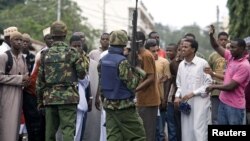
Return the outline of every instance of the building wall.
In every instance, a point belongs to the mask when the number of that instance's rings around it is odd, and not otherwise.
[[[132,24],[132,16],[133,10],[135,7],[135,0],[83,0],[85,1],[79,0],[73,0],[77,2],[79,6],[82,10],[82,15],[87,18],[88,25],[91,25],[93,28],[103,30],[103,28],[104,22],[106,26],[106,32],[111,32],[112,30],[121,29],[127,30],[129,34],[131,34]],[[153,17],[148,13],[146,8],[140,0],[138,2],[138,30],[145,32],[146,35],[154,29],[154,24]],[[105,3],[106,10],[105,18],[105,23],[103,18],[104,5],[104,1]]]

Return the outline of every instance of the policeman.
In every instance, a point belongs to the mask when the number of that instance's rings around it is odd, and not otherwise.
[[[106,112],[106,122],[107,140],[110,141],[128,140],[139,141],[145,141],[145,132],[142,121],[138,114],[136,110],[134,101],[135,95],[134,91],[138,84],[143,79],[145,75],[141,72],[139,68],[132,68],[125,56],[124,57],[123,51],[127,44],[128,38],[126,32],[123,30],[118,30],[112,32],[110,36],[110,46],[108,50],[108,54],[103,57],[100,61],[99,67],[100,75],[100,87],[101,89],[100,94],[104,97],[103,102],[103,106]]]
[[[74,139],[76,116],[76,107],[79,101],[79,96],[78,91],[76,85],[79,79],[83,79],[85,75],[87,67],[82,62],[80,55],[75,49],[69,47],[64,41],[66,37],[67,32],[67,28],[65,24],[60,21],[55,21],[51,26],[51,35],[53,39],[54,43],[53,42],[52,47],[46,50],[41,53],[41,65],[39,69],[37,82],[36,86],[36,90],[38,97],[38,108],[44,106],[45,108],[46,127],[45,140],[48,141],[56,141],[55,135],[59,127],[61,128],[63,141],[73,141]]]

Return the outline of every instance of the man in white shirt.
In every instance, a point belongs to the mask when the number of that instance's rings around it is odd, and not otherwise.
[[[190,39],[186,39],[183,43],[182,49],[182,53],[184,60],[180,63],[177,75],[176,84],[177,82],[177,91],[175,95],[175,106],[179,106],[180,102],[186,102],[191,106],[191,110],[190,114],[181,113],[181,120],[182,140],[189,141],[207,141],[208,127],[208,123],[209,125],[211,121],[210,110],[210,97],[208,93],[206,93],[206,89],[212,82],[211,76],[205,73],[204,73],[203,69],[209,65],[207,61],[195,55],[195,54],[198,49],[198,43],[194,40]]]

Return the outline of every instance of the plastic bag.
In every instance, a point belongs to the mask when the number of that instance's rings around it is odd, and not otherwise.
[[[185,102],[181,102],[179,106],[179,111],[187,115],[189,115],[191,111],[191,108],[190,103],[189,105],[187,101]]]

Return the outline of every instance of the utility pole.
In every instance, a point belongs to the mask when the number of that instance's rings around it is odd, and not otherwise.
[[[103,33],[107,32],[106,31],[106,0],[103,0]]]
[[[217,32],[221,31],[220,30],[219,17],[219,13],[220,13],[218,4],[216,10],[217,22],[216,21],[217,25]]]
[[[60,21],[61,19],[61,0],[58,0],[57,3],[57,21]]]

